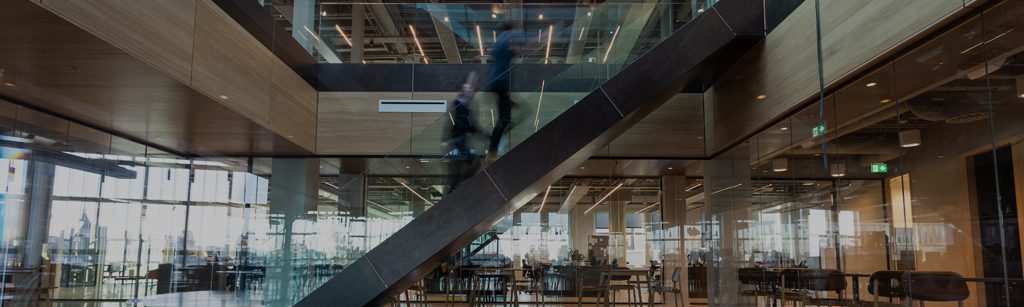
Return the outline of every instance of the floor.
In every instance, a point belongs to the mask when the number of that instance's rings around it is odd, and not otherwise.
[[[131,301],[113,302],[60,300],[49,302],[42,302],[35,304],[10,304],[10,306],[41,306],[74,307],[143,306],[217,306],[222,307],[245,306],[266,306],[260,297],[254,298],[242,293],[237,293],[218,291],[195,291],[148,296],[135,302]],[[460,296],[455,298],[460,302],[445,304],[445,295],[429,295],[423,296],[413,295],[414,302],[402,302],[391,306],[471,306],[464,302],[465,297]],[[577,299],[573,297],[566,297],[560,298],[551,296],[545,297],[543,303],[537,302],[538,297],[525,295],[519,295],[519,306],[568,306],[577,305]],[[501,302],[499,297],[499,302],[479,302],[473,306],[500,306],[506,304]],[[594,306],[598,301],[594,298],[583,298],[582,305]],[[614,300],[626,305],[627,297],[626,293],[620,293]],[[655,306],[662,306],[660,297],[655,300]]]

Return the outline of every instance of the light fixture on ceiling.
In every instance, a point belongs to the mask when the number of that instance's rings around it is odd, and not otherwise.
[[[479,25],[476,25],[475,27],[478,40],[478,46],[480,53],[481,57],[485,55],[485,52],[482,40],[481,29]]]
[[[449,22],[449,17],[447,16],[445,16],[444,19],[445,22]]]
[[[779,129],[782,131],[787,131],[789,128],[785,126],[784,126]]]
[[[411,24],[408,26],[414,39],[414,41],[419,51],[421,56],[423,57],[424,63],[428,62],[427,58],[418,38],[417,34],[413,26]]]
[[[587,214],[591,211],[597,206],[602,203],[619,189],[625,183],[621,181],[618,185],[613,188],[597,201],[589,208],[583,214]]]
[[[222,100],[229,100],[230,98],[229,96],[223,95],[219,95],[218,98]]]
[[[537,213],[541,213],[548,198],[551,188],[551,186],[549,185],[546,190],[543,197],[539,208],[537,212]]]
[[[420,194],[405,183],[403,182],[399,182],[401,185],[411,192],[420,199],[427,203],[431,205],[435,204]]]
[[[542,20],[544,19],[544,15],[543,14],[539,14],[538,16],[538,20]]]
[[[617,35],[621,26],[617,26],[615,32],[614,30],[613,35],[605,54],[602,62],[606,63],[611,50],[614,44],[617,37]]]
[[[675,168],[671,167],[666,168],[669,170],[673,170]]]
[[[343,38],[350,47],[354,46],[349,38],[338,25],[335,25],[335,29]]]
[[[317,41],[319,42],[320,40],[320,38],[312,31],[307,27],[305,26],[303,26],[303,29],[311,36]]]
[[[582,170],[586,168],[584,166],[580,166],[580,167],[578,168]]]
[[[497,14],[493,13],[491,15],[492,19],[496,19],[497,18]]]
[[[592,12],[588,11],[587,14],[588,17],[592,16]]]
[[[891,102],[891,99],[885,98],[886,99],[881,99],[880,102],[881,103],[883,104]]]
[[[547,42],[546,46],[544,64],[548,64],[550,55],[551,39],[552,39],[553,25],[549,25],[549,29],[547,37]]]
[[[919,146],[921,145],[921,131],[917,129],[911,129],[909,130],[904,130],[899,132],[899,136],[900,146],[904,148],[909,148]]]
[[[788,159],[784,158],[776,158],[771,161],[772,166],[772,170],[775,172],[784,172],[788,170]]]
[[[835,163],[830,166],[830,173],[832,177],[842,177],[846,176],[846,167],[844,163]]]
[[[759,95],[755,97],[757,100],[763,100],[767,98],[767,96],[763,94]]]
[[[7,71],[3,69],[0,69],[0,79],[2,79],[2,82],[4,86],[9,87],[16,87],[15,73],[11,71]]]
[[[877,83],[873,82],[869,82],[871,83],[867,83],[866,86],[867,87],[873,87],[877,85]]]
[[[321,11],[321,16],[327,16],[327,12],[325,11]]]

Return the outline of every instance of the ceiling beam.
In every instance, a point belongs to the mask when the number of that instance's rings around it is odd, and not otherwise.
[[[395,22],[387,8],[382,2],[381,0],[369,0],[370,6],[369,4],[370,11],[382,31],[386,35],[396,37],[401,35],[401,33],[397,27]],[[405,43],[394,43],[394,47],[397,53],[402,54],[407,54],[409,51]]]
[[[574,185],[570,190],[564,201],[561,204],[558,213],[569,213],[574,206],[586,195],[587,195],[590,189],[590,186],[582,185]]]
[[[430,12],[431,18],[439,38],[446,58],[449,64],[461,64],[462,62],[461,56],[456,41],[455,36],[450,26],[450,23],[442,20],[448,16],[445,6],[437,4],[438,0],[430,0],[433,4],[429,6],[428,12]]]

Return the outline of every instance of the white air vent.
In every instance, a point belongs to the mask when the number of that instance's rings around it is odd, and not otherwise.
[[[401,112],[424,113],[442,113],[446,111],[446,100],[379,100],[379,112]]]

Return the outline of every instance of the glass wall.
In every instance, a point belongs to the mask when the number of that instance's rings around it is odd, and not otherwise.
[[[700,219],[688,217],[688,227],[705,227],[711,234],[699,240],[708,249],[709,304],[718,306],[767,305],[781,301],[839,305],[857,300],[949,306],[1024,306],[1021,237],[1024,146],[1024,69],[1024,34],[1019,33],[1024,4],[1008,0],[971,13],[960,22],[848,82],[721,155],[699,165],[703,172],[705,205]],[[824,29],[837,21],[821,19]],[[698,250],[698,246],[687,241],[686,250]]]

